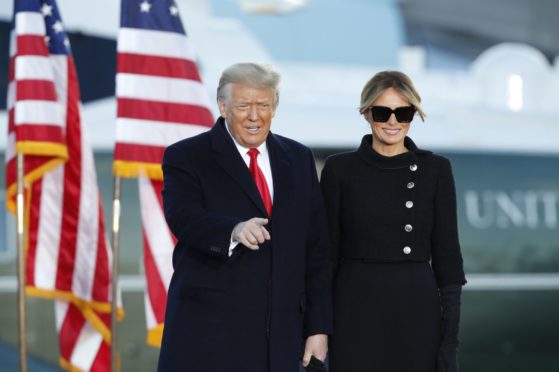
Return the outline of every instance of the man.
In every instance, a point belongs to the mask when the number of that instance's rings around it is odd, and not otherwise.
[[[326,221],[313,158],[309,149],[294,141],[271,133],[270,128],[278,103],[279,74],[267,66],[250,63],[232,65],[223,72],[218,86],[217,99],[221,116],[209,132],[175,143],[166,150],[163,161],[164,183],[163,197],[166,219],[178,242],[173,255],[174,274],[169,289],[164,332],[158,371],[214,372],[298,372],[301,361],[306,367],[312,356],[324,361],[327,350],[327,334],[332,332],[331,292]]]

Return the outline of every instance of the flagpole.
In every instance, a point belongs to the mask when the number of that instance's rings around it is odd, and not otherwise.
[[[121,176],[114,176],[113,195],[112,233],[113,263],[111,281],[112,302],[111,313],[111,372],[118,372],[118,367],[117,354],[118,350],[117,343],[117,322],[118,300],[117,302],[118,290],[119,262],[119,244],[120,222],[120,203],[121,181]]]
[[[24,155],[18,152],[17,157],[17,217],[17,232],[16,236],[17,244],[18,278],[18,327],[19,335],[18,339],[19,345],[19,356],[20,372],[27,372],[27,361],[26,357],[27,353],[26,332],[26,320],[25,297],[25,240],[24,217],[24,189],[23,185],[24,163]]]

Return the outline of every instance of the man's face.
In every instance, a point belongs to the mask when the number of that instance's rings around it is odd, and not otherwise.
[[[229,96],[224,100],[219,99],[218,104],[221,116],[226,120],[229,130],[237,142],[244,147],[249,148],[253,148],[257,147],[265,141],[270,130],[272,118],[274,117],[275,113],[274,91],[270,88],[260,88],[250,85],[238,83],[231,83],[229,87]]]

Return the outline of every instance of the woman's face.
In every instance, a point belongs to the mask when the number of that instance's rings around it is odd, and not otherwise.
[[[398,148],[400,147],[404,148],[404,139],[408,132],[409,131],[410,123],[400,123],[396,118],[395,114],[393,112],[386,122],[380,122],[374,121],[371,110],[367,110],[365,116],[371,127],[373,136],[373,145],[379,145],[382,147]],[[371,106],[383,106],[394,110],[399,107],[410,106],[409,102],[402,98],[398,91],[393,88],[388,88],[375,100]]]

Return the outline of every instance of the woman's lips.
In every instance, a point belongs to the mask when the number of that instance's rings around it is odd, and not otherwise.
[[[400,131],[400,129],[384,128],[383,127],[382,131],[389,135],[395,135],[399,133]]]

